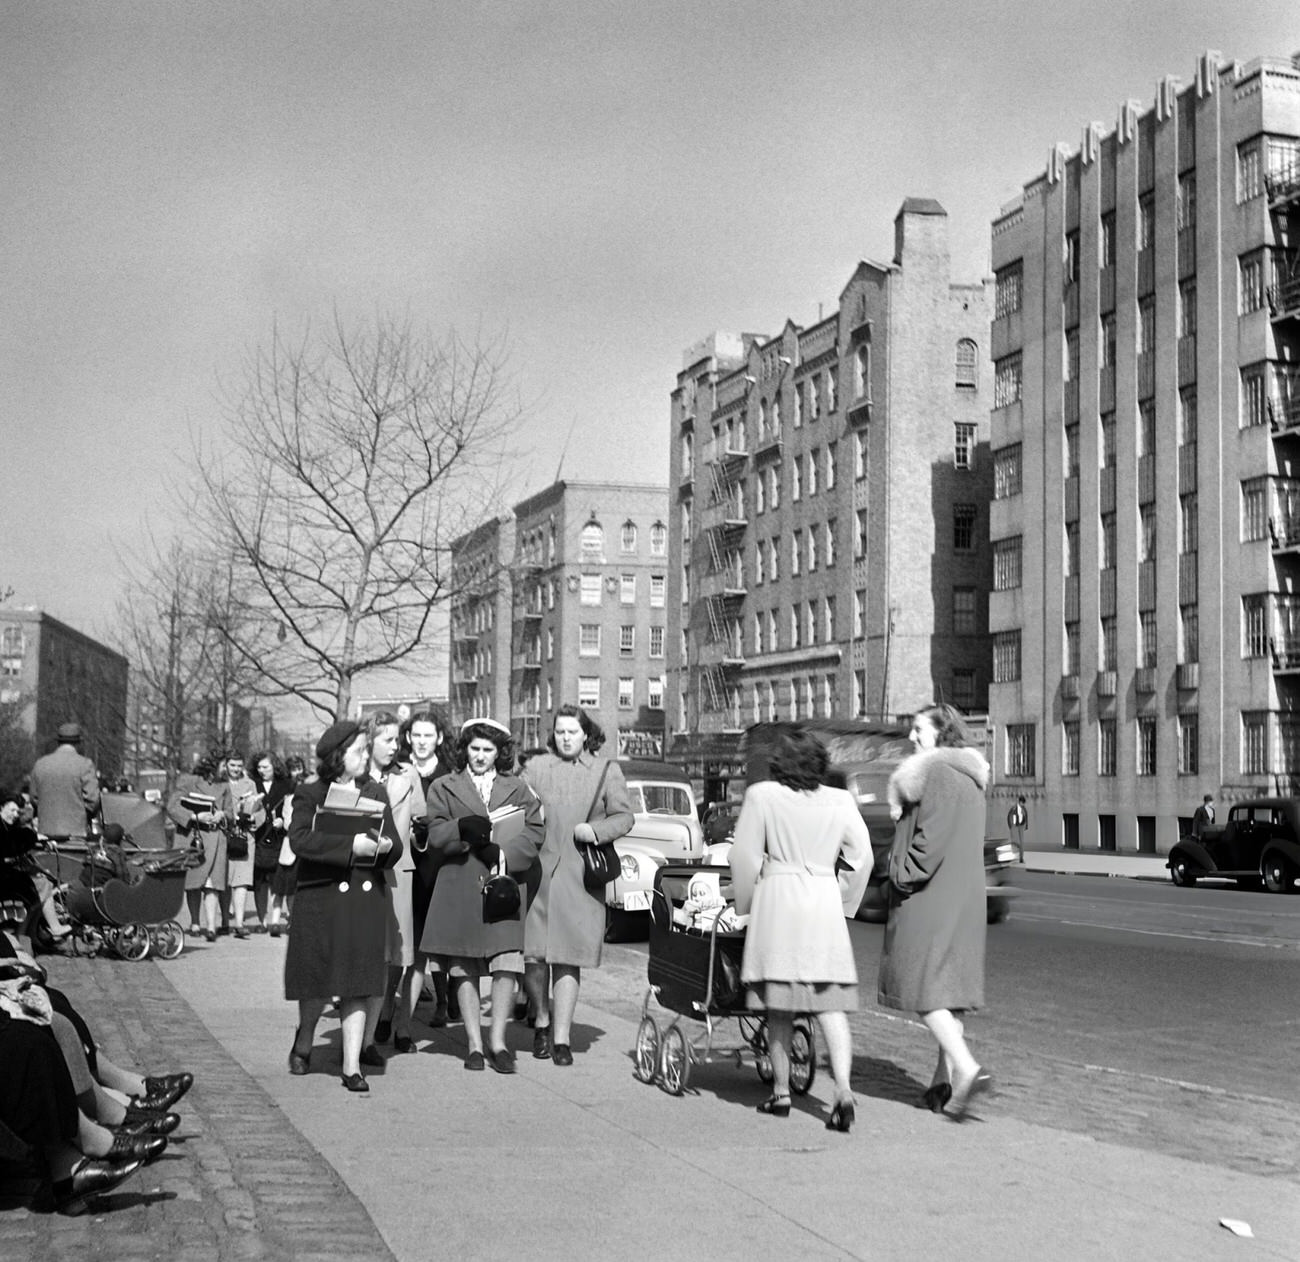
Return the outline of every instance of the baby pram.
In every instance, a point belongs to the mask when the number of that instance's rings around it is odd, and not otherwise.
[[[634,1075],[643,1082],[656,1082],[668,1093],[680,1096],[688,1085],[692,1064],[710,1062],[714,1054],[734,1058],[738,1067],[751,1055],[758,1075],[764,1083],[773,1080],[763,1012],[748,1008],[746,990],[740,980],[745,930],[734,925],[734,907],[729,866],[667,865],[657,871],[651,899],[647,990],[634,1051]],[[805,1014],[795,1017],[791,1049],[790,1087],[796,1095],[809,1091],[816,1072],[816,1049],[813,1023]],[[714,1049],[715,1021],[736,1017],[743,1045]],[[675,1014],[662,1029],[650,1009],[652,998]],[[680,1022],[683,1016],[704,1024],[703,1037],[690,1037]]]
[[[127,960],[137,961],[152,953],[164,959],[175,959],[184,950],[184,930],[176,918],[184,902],[185,872],[201,859],[190,850],[134,850],[119,875],[111,863],[86,861],[95,857],[98,843],[57,845],[52,841],[48,850],[37,855],[37,860],[60,889],[66,918],[73,931],[72,945],[77,954],[93,956],[105,947]]]

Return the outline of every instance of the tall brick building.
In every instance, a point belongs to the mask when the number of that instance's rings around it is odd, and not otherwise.
[[[776,336],[716,334],[686,351],[672,398],[671,485],[678,504],[671,523],[669,685],[674,751],[706,782],[725,775],[730,735],[761,719],[906,714],[938,697],[982,711],[989,679],[986,598],[991,576],[987,512],[993,485],[986,438],[993,380],[985,351],[992,308],[985,284],[951,281],[947,214],[934,200],[907,199],[896,217],[893,263],[860,262],[830,315],[804,329],[789,320]]]
[[[1070,847],[1167,851],[1204,791],[1222,798],[1300,788],[1300,273],[1300,61],[1263,59],[1243,66],[1206,53],[1191,84],[1162,80],[1152,109],[1124,102],[1114,132],[1092,123],[1075,154],[1062,147],[991,226],[995,282],[992,536],[996,576],[990,602],[994,671],[989,703],[1003,803],[1025,792],[1036,837]]]

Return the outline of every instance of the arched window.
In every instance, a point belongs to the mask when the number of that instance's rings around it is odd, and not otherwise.
[[[973,339],[960,339],[956,345],[955,368],[956,387],[964,389],[977,389],[978,355],[978,347]]]
[[[629,519],[623,525],[621,531],[621,552],[626,553],[635,553],[637,548],[637,526]]]
[[[597,521],[591,520],[582,529],[580,539],[580,551],[584,560],[603,559],[603,529]]]
[[[663,523],[657,521],[650,527],[650,550],[652,555],[661,556],[666,555],[666,544],[667,528]]]
[[[855,355],[855,398],[867,398],[870,394],[870,344],[864,343],[858,346]]]

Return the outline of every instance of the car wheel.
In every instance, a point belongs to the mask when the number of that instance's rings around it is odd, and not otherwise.
[[[1284,857],[1279,854],[1271,854],[1265,857],[1263,865],[1263,877],[1265,888],[1271,893],[1290,893],[1294,887],[1291,869]]]
[[[658,1026],[653,1016],[645,1015],[638,1028],[634,1052],[634,1075],[640,1081],[648,1084],[654,1081],[660,1063],[661,1042]]]
[[[1176,886],[1185,888],[1195,886],[1198,874],[1184,858],[1179,857],[1170,860],[1170,872],[1172,883]]]
[[[680,1096],[685,1090],[689,1080],[690,1070],[690,1051],[683,1033],[679,1025],[674,1024],[663,1035],[660,1069],[660,1085],[663,1090],[671,1095]]]
[[[987,906],[986,919],[989,926],[1003,923],[1008,919],[1009,909],[1005,900],[989,900]]]
[[[796,1095],[806,1094],[812,1085],[816,1072],[816,1044],[811,1022],[806,1018],[797,1018],[794,1024],[791,1038],[790,1057],[790,1089]]]

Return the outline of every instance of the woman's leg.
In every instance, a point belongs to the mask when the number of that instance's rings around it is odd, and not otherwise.
[[[144,1076],[121,1068],[107,1058],[101,1049],[98,1053],[96,1067],[98,1080],[104,1087],[128,1096],[137,1096],[145,1094],[146,1090]]]
[[[553,983],[552,1012],[552,1036],[554,1043],[568,1046],[570,1041],[572,1021],[576,1008],[580,985],[580,969],[576,966],[556,964],[552,966]]]
[[[508,1022],[511,1016],[517,975],[511,972],[494,972],[492,976],[491,991],[491,1010],[489,1047],[494,1052],[505,1050],[505,1035]]]
[[[400,993],[402,969],[400,965],[391,964],[387,965],[385,993],[381,998],[379,1021],[391,1023],[394,1017],[397,997]]]
[[[253,889],[254,906],[259,922],[259,926],[264,930],[268,925],[268,913],[270,898],[270,873],[266,871],[255,871]]]
[[[371,1001],[369,997],[353,997],[340,1000],[339,1007],[341,1019],[342,1047],[342,1072],[345,1077],[360,1073],[360,1056],[365,1040]],[[377,1002],[375,1008],[375,1019],[377,1019]],[[371,1022],[371,1034],[373,1031],[373,1022]]]
[[[980,1068],[969,1050],[964,1039],[964,1028],[960,1021],[949,1009],[938,1009],[919,1014],[923,1022],[930,1031],[941,1049],[941,1054],[948,1071],[948,1080],[955,1084],[960,1080],[971,1078]]]
[[[204,887],[203,894],[203,920],[205,932],[215,933],[220,917],[220,892],[210,887]]]
[[[396,978],[391,997],[394,1038],[409,1038],[411,1027],[411,1013],[413,1005],[408,1002],[411,967],[395,969]]]
[[[104,1157],[111,1147],[114,1139],[113,1133],[81,1111],[78,1115],[78,1146],[85,1155],[93,1157]]]
[[[40,900],[42,916],[52,936],[57,939],[64,937],[71,933],[71,928],[60,921],[57,908],[53,897],[55,890],[51,881],[41,873],[33,873],[31,878]]]
[[[792,1039],[793,1013],[770,1009],[766,1013],[768,1049],[773,1075],[772,1096],[780,1100],[788,1100],[790,1096],[790,1048]]]
[[[298,1027],[295,1038],[294,1051],[303,1056],[309,1056],[314,1040],[317,1026],[327,1001],[322,999],[299,999],[298,1004],[299,1014]]]
[[[233,926],[237,934],[242,936],[244,929],[244,925],[246,902],[248,892],[247,887],[240,885],[233,888],[231,897],[233,921]]]
[[[852,1100],[853,1096],[850,1082],[852,1063],[852,1042],[848,1020],[844,1012],[829,1011],[817,1014],[827,1048],[831,1071],[835,1084],[837,1101]]]
[[[480,984],[477,971],[467,970],[453,974],[466,1037],[467,1053],[483,1052],[483,1044],[481,1021]]]
[[[527,960],[525,964],[524,985],[535,1015],[535,1025],[538,1030],[545,1030],[550,1026],[551,1020],[550,1000],[548,994],[550,983],[550,969],[544,961]]]
[[[201,914],[202,891],[198,889],[186,889],[185,894],[191,932],[198,933],[202,931]]]

